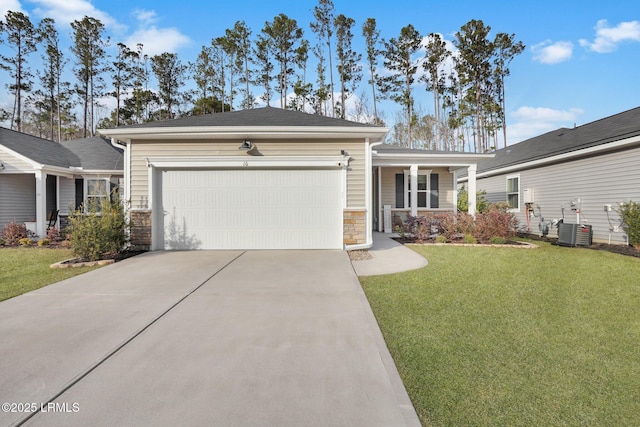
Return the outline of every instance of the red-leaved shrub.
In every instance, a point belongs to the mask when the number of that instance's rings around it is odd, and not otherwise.
[[[14,245],[18,244],[20,240],[28,236],[27,231],[25,224],[18,224],[12,221],[4,227],[2,232],[2,236],[6,244],[10,245]]]

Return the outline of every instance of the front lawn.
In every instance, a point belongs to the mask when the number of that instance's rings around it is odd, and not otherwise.
[[[362,284],[406,387],[423,424],[433,426],[611,426],[636,425],[640,419],[640,259],[589,249],[557,247],[543,242],[538,249],[425,246],[412,247],[428,259],[430,265],[420,270],[393,275],[361,278]]]
[[[57,269],[51,269],[50,264],[74,257],[70,249],[37,248],[31,248],[0,248],[0,301],[34,290],[58,281],[95,269],[97,267],[88,267]]]

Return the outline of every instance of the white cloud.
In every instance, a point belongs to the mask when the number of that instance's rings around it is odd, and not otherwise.
[[[582,38],[579,42],[582,46],[592,51],[599,53],[606,53],[611,52],[617,49],[618,44],[625,41],[631,41],[640,42],[640,21],[622,22],[614,27],[610,27],[607,20],[599,20],[596,25],[596,39],[592,42]]]
[[[5,15],[6,16],[7,11],[22,12],[26,14],[26,13],[22,8],[20,2],[17,0],[2,0],[1,4],[0,5],[0,19],[4,20]]]
[[[123,26],[107,13],[96,8],[88,0],[34,0],[39,6],[34,11],[38,16],[53,18],[57,25],[68,24],[77,20],[81,20],[86,16],[97,19],[108,28],[112,31],[118,30],[122,30]]]
[[[142,26],[148,26],[157,22],[158,20],[157,14],[155,11],[151,10],[139,9],[133,10],[133,14],[137,20],[141,23]]]
[[[125,43],[128,47],[133,48],[140,42],[143,46],[143,50],[144,54],[151,56],[167,52],[172,53],[176,53],[180,47],[183,47],[191,42],[190,38],[184,35],[176,28],[158,28],[152,25],[151,27],[139,29],[127,38]]]
[[[542,107],[534,107],[524,106],[509,114],[514,121],[507,127],[509,143],[511,144],[531,138],[562,127],[573,127],[579,117],[584,111],[577,108],[571,108],[568,110],[560,110]]]
[[[154,10],[136,9],[133,14],[139,23],[139,27],[134,33],[127,37],[124,43],[130,48],[134,48],[138,44],[142,44],[144,54],[152,56],[166,52],[175,53],[182,47],[189,44],[191,40],[189,37],[181,33],[178,29],[173,27],[165,28],[159,28],[155,24],[158,20],[157,14]]]
[[[569,41],[560,41],[553,43],[549,40],[544,41],[531,47],[534,56],[534,60],[544,64],[554,64],[562,62],[571,58],[573,51],[573,44]]]

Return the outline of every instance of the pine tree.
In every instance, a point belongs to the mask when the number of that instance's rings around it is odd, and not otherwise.
[[[0,32],[3,36],[0,41],[14,51],[14,56],[10,57],[5,55],[0,55],[2,62],[2,68],[9,70],[13,82],[7,85],[8,89],[14,96],[14,103],[13,112],[11,116],[11,128],[22,132],[22,123],[23,93],[28,93],[32,90],[33,84],[33,75],[28,68],[27,59],[28,55],[36,51],[39,35],[39,30],[33,25],[28,16],[21,12],[7,11],[4,21],[0,21]]]
[[[318,5],[314,6],[313,14],[315,21],[310,24],[312,31],[316,33],[319,39],[320,43],[326,43],[328,51],[329,71],[330,82],[329,91],[331,97],[332,109],[331,117],[335,117],[336,107],[335,109],[333,70],[333,66],[332,62],[333,54],[331,44],[334,28],[333,30],[334,20],[334,5],[332,0],[319,0]],[[319,45],[318,49],[322,49]]]
[[[175,53],[164,53],[153,56],[151,60],[152,70],[158,82],[158,94],[164,108],[159,111],[159,118],[171,119],[177,117],[174,111],[174,107],[179,106],[182,100],[183,96],[179,89],[184,85],[185,75],[187,67],[181,63],[181,62]]]
[[[267,22],[262,32],[271,39],[270,46],[273,50],[275,59],[279,64],[280,71],[277,75],[277,87],[280,93],[280,102],[281,108],[285,108],[289,83],[288,76],[294,72],[291,66],[295,60],[295,51],[303,36],[303,30],[297,26],[297,21],[288,17],[284,14],[280,14],[274,18],[273,22]]]
[[[75,63],[74,72],[78,80],[75,88],[83,103],[83,137],[94,134],[94,124],[95,116],[94,109],[97,98],[101,95],[104,88],[104,81],[102,76],[107,58],[105,48],[108,44],[108,39],[102,39],[105,28],[101,21],[95,18],[85,16],[81,21],[76,20],[71,23],[74,44],[69,48],[75,57]]]
[[[383,53],[385,66],[392,74],[384,79],[387,85],[386,89],[391,99],[398,103],[403,107],[405,114],[407,126],[407,146],[412,149],[411,124],[414,118],[413,109],[414,100],[413,95],[413,87],[420,61],[414,57],[420,48],[422,38],[416,29],[410,24],[402,28],[398,39],[393,38],[384,43],[385,49]]]
[[[338,60],[338,72],[340,77],[341,91],[340,117],[344,120],[346,112],[346,100],[355,90],[357,85],[362,77],[362,67],[359,63],[363,56],[352,49],[353,34],[351,30],[355,23],[355,20],[340,13],[336,18],[334,23],[336,31],[336,52]]]
[[[380,33],[376,28],[376,20],[373,18],[367,18],[362,28],[362,33],[365,39],[366,47],[366,54],[369,71],[369,78],[368,82],[371,86],[374,115],[374,123],[378,123],[380,121],[378,116],[377,103],[378,99],[376,89],[379,85],[379,78],[376,71],[378,63],[378,59],[380,52],[379,48],[380,40]]]

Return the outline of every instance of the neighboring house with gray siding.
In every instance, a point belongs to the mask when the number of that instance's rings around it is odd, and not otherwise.
[[[540,214],[546,223],[563,218],[566,223],[591,224],[595,241],[618,243],[626,243],[626,237],[620,225],[620,217],[616,210],[622,202],[635,201],[640,203],[640,108],[636,108],[574,128],[562,128],[496,151],[494,158],[478,163],[477,180],[477,189],[486,191],[488,202],[507,201],[518,218],[523,229],[533,234],[540,234]],[[551,226],[549,235],[555,238],[558,228]],[[466,185],[467,177],[461,176],[458,180],[459,185]]]
[[[88,200],[106,198],[120,185],[123,177],[123,148],[118,148],[103,138],[96,137],[58,143],[0,127],[0,230],[11,221],[18,223],[28,223],[37,236],[45,236],[51,212],[59,212],[56,227],[63,225],[70,212]]]

